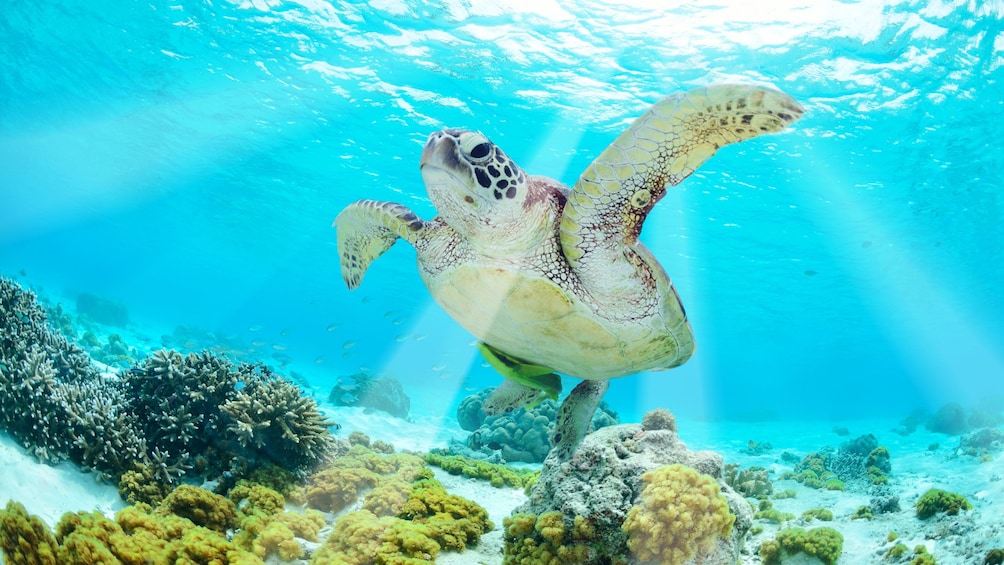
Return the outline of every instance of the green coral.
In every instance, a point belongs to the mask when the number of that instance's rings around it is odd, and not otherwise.
[[[825,490],[845,491],[845,483],[841,480],[837,478],[829,478],[824,484]]]
[[[873,513],[871,508],[867,505],[863,505],[859,507],[855,511],[851,516],[852,520],[860,519],[871,520],[873,519]]]
[[[825,527],[809,530],[793,527],[780,531],[774,540],[765,542],[761,545],[759,553],[765,565],[780,565],[785,557],[803,553],[811,557],[815,557],[826,565],[834,565],[842,552],[843,536],[834,529]]]
[[[810,509],[803,512],[802,517],[808,520],[816,519],[822,521],[833,521],[833,515],[830,510],[822,508],[813,508],[815,509]]]
[[[918,518],[923,519],[929,518],[939,513],[944,513],[950,515],[956,515],[963,510],[971,510],[973,505],[964,497],[958,494],[935,488],[932,488],[925,492],[918,500],[915,505]]]
[[[430,453],[425,458],[426,463],[439,467],[453,475],[462,475],[472,478],[488,481],[493,486],[497,488],[505,487],[524,488],[533,471],[515,469],[501,465],[457,455],[445,455],[437,453]]]
[[[691,559],[700,551],[709,551],[718,539],[729,535],[735,520],[716,480],[684,465],[675,464],[656,468],[642,475],[643,489],[638,503],[628,511],[622,529],[627,535],[627,544],[633,555],[642,562],[657,561],[665,565],[677,565]]]
[[[884,556],[887,559],[897,559],[905,555],[909,552],[909,547],[902,543],[897,543],[887,551]]]
[[[1004,548],[995,548],[988,551],[984,558],[983,565],[1000,565],[1004,564]]]

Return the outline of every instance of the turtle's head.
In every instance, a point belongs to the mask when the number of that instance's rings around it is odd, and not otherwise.
[[[529,185],[527,175],[497,146],[481,133],[454,129],[445,129],[431,134],[424,148],[421,160],[421,172],[428,193],[442,218],[452,227],[470,238],[481,239],[499,234],[519,238],[519,232],[531,226],[526,226]]]

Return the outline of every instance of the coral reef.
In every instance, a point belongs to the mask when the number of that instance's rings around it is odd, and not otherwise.
[[[676,464],[691,470],[674,472],[701,476],[700,499],[717,514],[724,507],[710,504],[704,495],[714,491],[736,520],[724,537],[716,535],[712,546],[705,555],[705,563],[737,562],[742,540],[752,523],[752,510],[746,500],[724,482],[722,457],[712,452],[693,452],[688,450],[674,431],[663,429],[645,430],[639,423],[604,427],[586,436],[574,455],[567,461],[547,458],[538,481],[530,493],[529,500],[516,509],[506,526],[504,550],[505,564],[573,562],[588,565],[624,562],[630,558],[629,535],[624,526],[633,508],[641,503],[643,509],[634,511],[634,516],[644,515],[647,519],[632,518],[631,525],[642,523],[655,529],[674,527],[665,522],[644,503],[645,473]],[[575,557],[572,561],[560,561],[562,555]],[[707,519],[701,515],[690,517],[697,522]],[[668,472],[664,469],[655,476]]]
[[[639,503],[630,509],[621,529],[627,534],[627,544],[634,558],[644,563],[658,563],[662,565],[679,565],[699,554],[710,552],[718,539],[728,537],[735,520],[716,480],[684,465],[674,464],[657,468],[641,475],[643,487]]]
[[[52,533],[37,517],[29,516],[21,504],[10,502],[0,516],[0,525],[3,535],[1,547],[6,563],[68,564],[112,564],[141,565],[149,563],[179,563],[208,564],[212,563],[261,564],[261,559],[230,541],[216,528],[222,525],[219,509],[231,501],[205,491],[201,495],[195,487],[186,487],[192,491],[179,494],[175,505],[162,505],[155,510],[144,504],[128,507],[118,512],[114,521],[96,512],[65,513]],[[186,500],[199,500],[198,511],[189,513],[215,528],[209,529],[173,512],[183,508]]]
[[[482,407],[483,401],[495,388],[489,388],[464,399],[458,408],[457,417],[463,429],[472,431],[467,441],[469,448],[486,455],[500,451],[502,462],[521,462],[538,463],[543,462],[551,447],[550,439],[556,422],[558,405],[555,401],[548,399],[530,408],[516,410],[509,414],[485,417]],[[602,401],[592,419],[590,431],[618,423],[618,416]],[[471,456],[471,453],[460,452],[458,454]]]
[[[819,560],[825,565],[834,565],[842,552],[843,544],[843,536],[834,529],[825,527],[809,530],[793,527],[780,531],[773,541],[764,542],[761,546],[759,552],[765,565],[780,565],[785,557],[801,553]]]
[[[329,401],[336,406],[357,406],[372,410],[379,410],[403,419],[407,418],[410,408],[410,401],[399,381],[390,377],[381,377],[375,378],[364,373],[358,373],[344,379],[339,378],[337,383],[329,395]]]
[[[84,351],[50,328],[34,294],[0,277],[0,418],[0,426],[44,462],[56,462],[67,459],[118,483],[126,500],[159,503],[167,485],[174,485],[188,473],[214,479],[226,474],[239,477],[271,463],[295,471],[308,471],[329,455],[334,441],[327,427],[334,425],[322,416],[313,400],[303,396],[297,387],[262,365],[236,364],[206,352],[186,356],[164,349],[117,375],[99,374]]]
[[[356,501],[366,491],[361,510],[349,512],[339,517],[332,533],[312,557],[312,563],[368,564],[373,563],[426,563],[443,550],[460,551],[479,540],[481,535],[493,528],[486,510],[474,502],[448,493],[417,456],[402,454],[381,456],[360,445],[355,445],[344,455],[333,460],[329,467],[309,478],[306,498],[311,506],[325,510],[337,511]]]
[[[963,510],[971,510],[973,505],[964,497],[958,494],[935,488],[932,488],[921,495],[915,504],[917,517],[921,519],[926,519],[940,513],[944,513],[950,515],[956,515]]]

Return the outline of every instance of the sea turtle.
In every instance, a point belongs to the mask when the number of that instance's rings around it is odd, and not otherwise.
[[[664,269],[638,238],[645,218],[670,185],[679,184],[722,146],[785,128],[804,113],[797,102],[780,91],[752,86],[720,85],[670,95],[653,105],[592,162],[571,189],[552,179],[528,175],[483,133],[448,128],[429,135],[419,163],[426,189],[439,214],[427,222],[401,204],[363,199],[347,206],[335,219],[342,274],[349,289],[356,289],[369,265],[401,237],[416,248],[420,276],[436,302],[457,322],[480,340],[482,354],[506,379],[485,402],[486,413],[507,412],[559,394],[561,382],[555,372],[584,379],[562,403],[552,441],[552,455],[566,460],[581,440],[610,379],[645,371],[669,369],[687,362],[694,350],[694,338],[683,307]]]

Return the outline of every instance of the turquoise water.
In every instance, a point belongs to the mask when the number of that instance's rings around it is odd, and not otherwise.
[[[331,222],[344,205],[359,198],[396,200],[429,218],[435,214],[418,175],[418,159],[427,134],[445,126],[483,131],[529,172],[570,183],[637,114],[666,93],[719,82],[752,82],[785,90],[806,106],[806,116],[787,132],[725,148],[660,203],[641,234],[673,279],[697,333],[698,353],[682,368],[614,381],[606,399],[627,421],[658,405],[695,418],[835,419],[900,415],[952,401],[973,404],[1004,395],[1004,182],[1004,153],[998,132],[1004,116],[1004,2],[782,2],[766,8],[745,2],[690,3],[669,10],[654,2],[418,2],[382,0],[373,3],[261,0],[238,2],[58,2],[13,0],[0,9],[0,271],[70,305],[82,291],[117,301],[127,308],[137,346],[153,348],[182,324],[200,337],[172,345],[199,348],[221,343],[235,356],[264,359],[298,373],[322,396],[339,377],[362,371],[393,375],[405,383],[415,413],[447,413],[466,394],[499,381],[471,347],[471,337],[436,308],[418,278],[412,249],[401,243],[375,264],[360,289],[350,293],[341,283]]]

